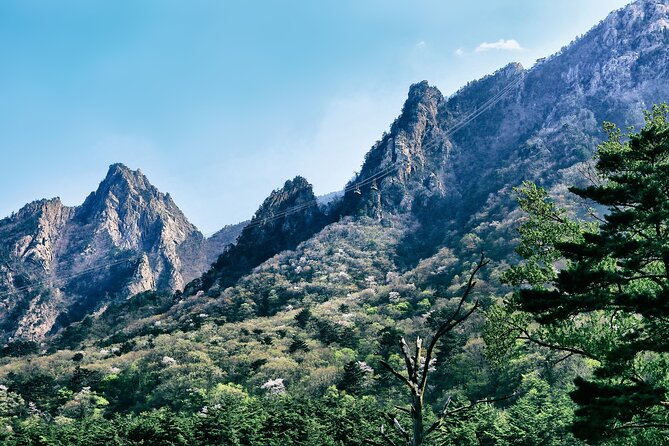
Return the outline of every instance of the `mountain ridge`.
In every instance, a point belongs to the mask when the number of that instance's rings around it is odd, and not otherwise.
[[[598,346],[630,338],[627,314],[602,315],[601,321],[573,320],[583,338],[576,341],[570,327],[556,326],[559,345],[507,303],[513,294],[500,278],[517,262],[518,226],[528,216],[518,208],[514,187],[529,179],[548,190],[559,218],[590,215],[589,204],[573,200],[567,187],[587,183],[595,147],[606,138],[601,124],[608,119],[622,128],[640,123],[648,104],[669,100],[669,38],[665,39],[669,15],[666,1],[640,0],[614,12],[578,40],[527,70],[513,62],[446,97],[424,80],[411,86],[401,112],[365,157],[361,171],[339,193],[320,201],[307,180],[299,176],[285,182],[262,202],[250,221],[221,230],[215,237],[228,245],[209,269],[177,292],[155,290],[153,246],[162,249],[164,225],[132,212],[149,202],[169,208],[167,196],[135,195],[125,200],[127,172],[94,197],[72,227],[77,208],[64,208],[58,199],[28,204],[20,219],[0,222],[0,234],[13,242],[0,248],[25,255],[13,258],[36,270],[19,271],[15,286],[28,285],[28,312],[39,317],[40,290],[31,282],[52,251],[57,266],[59,248],[41,242],[71,227],[102,228],[99,243],[111,240],[110,225],[124,244],[139,227],[144,251],[115,250],[115,259],[140,255],[133,267],[89,281],[103,287],[111,277],[152,277],[154,288],[81,311],[82,319],[60,324],[61,329],[34,342],[7,342],[0,357],[0,397],[15,405],[10,435],[22,442],[26,428],[36,439],[98,438],[132,442],[162,441],[176,432],[182,444],[217,442],[351,444],[378,439],[379,428],[397,444],[408,439],[384,425],[411,426],[411,394],[401,381],[415,369],[422,342],[448,326],[426,363],[425,413],[468,413],[439,421],[429,444],[587,444],[569,428],[585,414],[571,399],[575,379],[597,371],[594,358],[608,357],[573,354],[582,342]],[[666,444],[667,432],[653,428],[655,413],[623,413],[609,445]],[[618,375],[605,394],[645,396],[644,385],[666,383],[666,358],[655,352],[647,357],[625,356],[631,374],[628,383],[643,384],[642,393],[618,394]],[[43,299],[67,303],[67,288],[57,288]],[[196,256],[201,238],[195,236],[178,246]],[[539,225],[539,236],[553,237],[560,228]],[[42,217],[54,227],[36,235]],[[0,276],[16,272],[0,260]],[[636,419],[653,423],[637,431]],[[536,334],[538,342],[519,342]],[[355,425],[356,438],[345,435]],[[459,324],[448,323],[465,313]],[[13,247],[27,236],[18,252]]]
[[[366,155],[360,173],[344,188],[344,194],[319,207],[307,180],[284,185],[283,191],[300,190],[304,198],[288,204],[272,193],[246,227],[237,226],[224,241],[242,241],[242,247],[205,249],[206,239],[189,222],[168,196],[158,192],[139,171],[132,171],[119,164],[112,165],[99,190],[88,196],[81,208],[59,208],[56,202],[46,207],[55,215],[75,216],[78,227],[95,227],[99,219],[103,223],[100,234],[80,243],[77,251],[115,249],[138,249],[143,252],[133,270],[134,292],[155,289],[181,289],[191,278],[184,295],[216,288],[218,294],[265,261],[285,250],[291,250],[331,223],[346,218],[370,218],[381,225],[405,228],[397,248],[396,264],[407,271],[445,248],[453,248],[461,236],[473,232],[481,239],[513,239],[513,234],[486,225],[485,220],[502,221],[514,210],[509,203],[512,188],[527,179],[551,187],[559,183],[572,168],[588,158],[603,135],[600,124],[608,119],[623,127],[640,122],[645,105],[669,98],[669,8],[659,0],[642,0],[614,12],[579,39],[527,70],[515,62],[466,85],[448,98],[424,80],[411,86],[400,115]],[[57,217],[54,227],[43,232],[49,243],[29,245],[36,239],[32,235],[25,253],[47,259],[55,247],[69,243],[51,241],[49,234],[61,232]],[[226,259],[200,278],[217,250]],[[237,262],[244,266],[227,277],[223,271]],[[263,255],[254,257],[253,250],[264,244]],[[134,211],[148,205],[149,212],[139,215]],[[500,260],[511,254],[509,248],[500,251]],[[160,220],[163,211],[175,218]],[[298,235],[293,230],[297,227],[308,228]],[[300,210],[300,203],[315,203]],[[283,237],[290,242],[275,242]]]

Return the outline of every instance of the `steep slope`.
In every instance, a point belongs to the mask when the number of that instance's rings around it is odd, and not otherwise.
[[[80,207],[64,207],[58,199],[37,201],[26,206],[14,215],[0,222],[0,257],[2,261],[0,268],[0,321],[3,335],[35,339],[79,319],[115,298],[151,289],[182,289],[185,283],[202,273],[208,263],[203,236],[188,221],[169,196],[161,193],[138,171],[133,171],[122,165],[116,164],[111,166],[106,177]]]
[[[219,257],[210,270],[200,278],[190,283],[185,289],[183,294],[191,294],[197,291],[210,291],[214,293],[232,285],[242,276],[261,263],[281,251],[294,248],[302,241],[307,239],[326,224],[326,218],[319,206],[311,185],[303,178],[299,176],[292,180],[286,181],[282,188],[273,191],[256,212],[249,224],[245,226],[234,245],[230,245]]]
[[[400,115],[367,154],[359,175],[346,186],[344,195],[330,202],[325,213],[333,219],[350,216],[356,218],[369,217],[368,225],[385,227],[399,240],[390,247],[388,270],[377,275],[410,271],[422,260],[441,257],[440,250],[449,249],[457,256],[463,255],[475,245],[499,261],[509,260],[512,255],[514,232],[513,219],[518,217],[511,188],[526,180],[537,181],[548,187],[558,187],[563,180],[580,181],[576,166],[590,157],[603,136],[602,121],[611,120],[622,126],[641,123],[643,108],[669,98],[668,44],[669,10],[664,1],[642,0],[611,14],[584,36],[548,59],[540,61],[528,71],[515,62],[490,75],[470,83],[448,98],[425,81],[412,85]],[[298,243],[282,243],[264,246],[263,237],[291,237],[291,228],[269,227],[243,233],[236,248],[225,253],[210,272],[185,290],[185,295],[206,290],[210,296],[229,297],[222,291],[263,261],[285,249],[294,249]],[[320,226],[315,226],[293,242],[308,239]],[[264,253],[249,260],[249,254],[256,249]],[[291,207],[282,202],[276,213]],[[252,225],[259,224],[263,216],[257,214]],[[249,294],[260,299],[263,294],[255,290]],[[292,277],[286,280],[287,286],[296,286]],[[270,206],[267,200],[259,213]],[[324,270],[330,259],[323,259]],[[302,218],[298,213],[293,217],[298,221]]]
[[[412,86],[400,116],[367,155],[359,176],[351,183],[342,205],[343,213],[362,214],[380,218],[388,214],[407,214],[418,222],[416,233],[409,235],[402,249],[409,265],[430,254],[457,234],[461,235],[480,224],[483,218],[501,219],[507,214],[511,188],[527,178],[551,186],[561,181],[562,170],[588,159],[603,136],[602,121],[612,121],[623,127],[641,123],[643,109],[669,98],[669,5],[660,0],[642,0],[611,14],[589,32],[555,55],[526,70],[518,64],[511,64],[491,75],[469,84],[450,97],[444,98],[437,89],[423,82]]]
[[[613,13],[579,40],[528,70],[513,63],[486,77],[470,83],[448,98],[426,82],[413,85],[400,115],[367,155],[359,176],[348,185],[344,195],[333,200],[324,211],[318,206],[310,185],[298,177],[270,195],[244,230],[204,276],[191,282],[183,292],[186,297],[204,290],[208,296],[221,297],[225,289],[281,251],[293,249],[339,217],[372,217],[366,224],[394,233],[385,269],[376,271],[378,281],[384,274],[407,272],[448,248],[457,256],[475,244],[500,260],[509,258],[512,250],[514,206],[511,188],[527,178],[551,187],[558,186],[569,174],[569,181],[576,179],[575,166],[590,157],[602,136],[601,121],[611,120],[622,126],[640,123],[642,110],[652,103],[669,99],[669,11],[665,1],[641,0]],[[216,252],[185,224],[170,223],[162,226],[150,218],[124,220],[134,206],[131,193],[121,187],[91,195],[84,206],[73,214],[72,221],[62,232],[69,238],[69,227],[97,227],[93,216],[112,215],[101,231],[108,236],[91,237],[94,246],[114,246],[119,250],[135,250],[140,244],[147,254],[133,269],[133,292],[153,287],[177,288],[205,263],[208,255]],[[132,239],[123,234],[130,228],[142,228],[143,237]],[[268,312],[266,305],[258,305],[258,313]],[[83,252],[91,241],[83,241],[79,248]],[[142,202],[152,202],[147,195]]]
[[[579,166],[595,149],[603,119],[623,125],[638,123],[644,107],[669,98],[666,32],[669,16],[665,2],[645,0],[614,13],[578,41],[528,71],[513,63],[447,97],[425,82],[412,86],[400,116],[367,155],[360,175],[324,210],[318,206],[310,185],[299,176],[271,194],[239,236],[230,235],[235,241],[204,276],[191,282],[182,294],[147,292],[111,302],[105,310],[67,328],[50,345],[54,350],[8,366],[0,360],[0,376],[16,392],[24,381],[8,380],[9,372],[23,368],[29,376],[45,377],[34,371],[52,367],[61,387],[98,392],[110,401],[106,414],[169,407],[207,420],[222,391],[240,393],[228,383],[240,384],[251,394],[265,393],[269,382],[278,382],[293,394],[336,396],[331,386],[341,386],[347,365],[363,363],[371,376],[361,394],[378,397],[382,405],[403,404],[379,360],[402,361],[396,354],[399,335],[427,337],[456,308],[469,264],[481,251],[497,259],[480,274],[473,294],[485,307],[504,292],[495,275],[511,260],[515,225],[520,217],[510,188],[526,179],[537,180],[560,194],[568,184],[579,181]],[[506,430],[511,414],[528,413],[526,394],[550,408],[556,401],[542,397],[548,389],[567,402],[574,369],[587,370],[587,365],[526,346],[505,365],[490,366],[481,335],[481,312],[440,346],[430,399],[437,411],[448,401],[473,401],[492,396],[504,397],[502,419]],[[26,218],[8,225],[14,244],[23,237],[17,227],[35,232],[42,215],[61,215],[44,234],[59,233],[78,212],[43,201],[25,209]],[[26,259],[48,259],[58,240],[41,248],[24,241]],[[22,261],[25,268],[37,268],[44,260]],[[574,444],[565,428],[558,441]],[[556,406],[565,411],[563,420],[570,417],[571,405]],[[531,383],[546,378],[544,392]],[[528,441],[540,445],[547,436]],[[129,222],[145,228],[140,218]],[[268,406],[284,399],[267,399]],[[124,209],[110,206],[120,216]],[[526,421],[536,432],[536,422]]]

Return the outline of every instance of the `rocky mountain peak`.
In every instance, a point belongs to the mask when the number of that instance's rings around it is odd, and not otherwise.
[[[625,7],[611,13],[602,23],[605,28],[610,29],[627,30],[633,32],[635,38],[642,38],[646,36],[655,35],[658,31],[662,31],[669,28],[669,22],[666,21],[669,14],[669,4],[664,0],[638,0]]]
[[[130,188],[135,191],[148,191],[158,193],[157,189],[153,186],[143,174],[140,169],[133,170],[121,163],[111,164],[105,178],[100,185],[101,187],[106,186],[109,188],[120,187],[125,187]]]
[[[323,217],[311,184],[304,178],[297,175],[294,179],[286,181],[282,187],[271,192],[256,212],[248,226],[244,228],[238,240],[238,244],[243,246],[277,242],[279,238],[287,241],[302,237],[301,232],[312,232],[309,228],[320,225]],[[279,251],[285,249],[280,242],[275,249]]]
[[[122,164],[113,164],[97,189],[89,195],[81,206],[71,208],[62,205],[59,199],[39,200],[25,206],[13,216],[0,221],[0,270],[0,291],[11,291],[34,282],[35,288],[0,301],[0,309],[5,308],[5,313],[0,313],[0,328],[0,337],[7,334],[37,339],[80,318],[111,300],[146,290],[182,289],[185,283],[200,275],[215,258],[203,236],[188,220],[168,195],[160,193],[139,170],[132,170]],[[23,314],[28,308],[33,315]],[[47,299],[45,295],[58,296]],[[43,287],[38,283],[50,283]]]
[[[20,259],[33,265],[46,272],[50,271],[55,254],[55,247],[59,232],[73,215],[74,209],[63,205],[59,197],[54,198],[37,200],[26,205],[16,213],[0,222],[0,233],[3,243],[0,247],[0,259]]]
[[[316,198],[313,192],[312,186],[306,179],[301,176],[297,176],[293,179],[285,182],[282,188],[274,190],[264,201],[254,216],[255,220],[272,217],[278,213],[283,211],[287,208],[297,205],[301,205],[308,202],[315,202]]]
[[[36,200],[25,205],[17,212],[6,218],[5,220],[23,220],[33,218],[33,219],[46,218],[52,215],[57,214],[61,211],[64,206],[58,196],[50,199],[44,199]]]
[[[189,295],[201,290],[224,289],[232,285],[241,277],[252,269],[271,257],[285,250],[293,249],[301,242],[307,239],[326,225],[326,218],[319,206],[311,184],[304,177],[298,176],[290,180],[286,181],[282,187],[271,192],[256,212],[250,222],[243,228],[234,245],[229,245],[213,265],[211,269],[200,278],[188,284],[184,292]]]
[[[421,81],[410,86],[407,98],[404,104],[400,115],[391,126],[391,133],[396,133],[403,130],[410,131],[410,127],[418,125],[427,122],[434,123],[436,121],[439,104],[444,100],[443,96],[437,88],[429,85],[427,81]]]
[[[132,170],[122,164],[113,164],[95,192],[91,193],[77,211],[77,220],[82,224],[93,224],[103,229],[111,238],[115,245],[125,248],[146,248],[159,245],[170,246],[178,245],[197,230],[186,218],[169,196],[161,192],[138,170]]]
[[[434,86],[429,85],[427,81],[422,81],[410,86],[406,100],[399,116],[392,124],[389,131],[371,149],[367,154],[361,171],[349,186],[343,200],[342,214],[363,214],[376,218],[380,218],[387,213],[404,212],[411,209],[415,192],[425,186],[433,193],[440,193],[440,181],[437,177],[438,166],[444,164],[449,152],[450,145],[440,126],[440,110],[445,100],[441,92]]]
[[[152,201],[168,202],[172,201],[152,185],[139,169],[134,171],[122,164],[118,163],[110,166],[107,174],[96,190],[89,195],[82,206],[82,212],[87,214],[99,212],[108,207],[115,207],[122,203],[132,202],[138,206],[146,205]]]

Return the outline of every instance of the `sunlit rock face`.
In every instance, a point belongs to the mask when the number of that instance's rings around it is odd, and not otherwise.
[[[88,314],[110,300],[153,289],[176,290],[203,272],[214,257],[215,246],[209,246],[203,236],[186,218],[169,196],[158,191],[139,170],[134,171],[120,164],[111,165],[106,177],[78,208],[63,206],[59,199],[37,201],[27,205],[14,215],[0,222],[0,254],[2,261],[0,268],[0,326],[4,336],[37,339]]]

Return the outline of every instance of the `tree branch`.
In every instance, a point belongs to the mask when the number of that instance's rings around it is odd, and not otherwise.
[[[408,414],[411,414],[411,410],[407,408],[395,405],[394,408],[400,411],[404,412]]]
[[[423,371],[419,388],[422,395],[426,387],[429,365],[435,347],[441,337],[468,318],[478,307],[478,299],[472,308],[460,318],[456,319],[462,308],[467,298],[476,284],[475,277],[481,269],[489,263],[482,252],[481,257],[473,271],[471,272],[464,290],[457,307],[453,314],[438,328],[426,351],[425,362],[423,366]]]
[[[393,416],[392,421],[394,425],[400,432],[404,436],[406,440],[410,440],[410,436],[408,432],[403,428],[398,420],[394,417]]]
[[[518,339],[526,340],[536,344],[540,346],[555,350],[567,352],[572,354],[576,354],[595,360],[599,361],[599,358],[583,350],[577,348],[561,346],[548,343],[541,340],[533,337],[526,329],[512,322],[507,322],[507,324],[521,332],[525,336],[518,336]]]
[[[644,423],[640,424],[631,424],[615,427],[613,428],[614,430],[631,429],[657,428],[669,429],[669,424],[663,423]]]
[[[413,390],[413,386],[409,380],[390,366],[386,361],[382,360],[379,362],[389,371],[396,377],[399,379],[404,383],[412,390]]]
[[[401,353],[402,352],[405,362],[406,370],[409,377],[412,377],[414,372],[414,367],[417,367],[415,363],[412,363],[411,353],[404,337],[403,336],[400,340]]]

